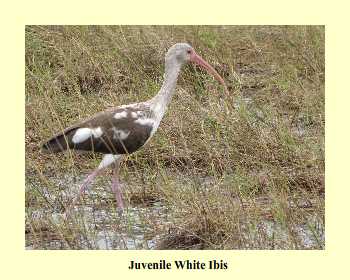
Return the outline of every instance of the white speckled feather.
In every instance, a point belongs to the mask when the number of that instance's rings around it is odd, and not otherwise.
[[[77,129],[77,130],[72,138],[72,142],[75,144],[81,143],[85,141],[92,136],[93,136],[96,138],[100,137],[103,133],[101,127],[97,127],[99,128],[90,129],[92,128],[81,128]]]
[[[130,132],[131,131],[118,130],[117,128],[113,127],[112,129],[114,133],[113,138],[115,139],[124,140],[129,136]]]
[[[77,144],[85,141],[92,136],[92,130],[89,128],[79,128],[75,133],[73,137],[72,138],[72,142],[75,144]]]
[[[116,119],[126,118],[127,116],[127,112],[125,111],[121,111],[123,112],[117,112],[114,116],[115,120]]]
[[[103,169],[110,165],[120,158],[121,158],[121,155],[105,154],[101,162],[98,167],[98,169]]]

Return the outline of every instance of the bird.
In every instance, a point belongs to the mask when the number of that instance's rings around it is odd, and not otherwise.
[[[119,176],[120,163],[126,155],[132,154],[148,143],[156,132],[173,96],[180,71],[185,64],[190,63],[197,65],[203,68],[217,80],[222,84],[227,95],[229,92],[223,79],[212,66],[196,53],[193,47],[187,43],[177,43],[169,48],[165,56],[165,67],[163,83],[158,93],[152,98],[143,102],[136,103],[114,107],[98,113],[89,118],[76,123],[60,132],[44,142],[42,145],[42,152],[53,153],[63,152],[68,149],[82,151],[87,151],[103,154],[103,158],[95,170],[88,175],[83,181],[78,194],[67,209],[72,207],[76,202],[85,192],[92,183],[94,179],[109,167],[113,167],[112,180],[112,190],[114,194],[118,209],[123,209],[124,207]]]

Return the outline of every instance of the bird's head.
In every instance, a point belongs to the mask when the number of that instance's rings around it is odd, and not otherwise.
[[[167,53],[165,59],[166,64],[176,64],[180,66],[180,67],[185,64],[189,62],[198,65],[203,68],[217,80],[224,86],[226,93],[229,93],[226,85],[223,79],[216,71],[212,66],[196,53],[192,46],[186,43],[177,43],[170,48]]]
[[[177,63],[181,65],[184,64],[190,60],[190,56],[192,51],[193,53],[193,49],[189,44],[185,43],[178,43],[169,48],[169,49],[166,55],[166,56],[165,60],[173,63]]]

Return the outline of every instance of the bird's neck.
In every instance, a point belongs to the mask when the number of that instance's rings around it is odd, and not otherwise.
[[[159,108],[160,106],[165,109],[164,110],[163,114],[167,108],[167,107],[170,102],[175,91],[175,89],[178,77],[181,69],[181,65],[178,64],[166,63],[165,68],[164,80],[161,88],[156,96],[151,99],[151,101],[155,106]]]

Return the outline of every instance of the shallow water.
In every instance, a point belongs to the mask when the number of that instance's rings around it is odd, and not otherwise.
[[[98,186],[92,188],[84,195],[82,200],[73,207],[68,217],[64,213],[64,208],[61,207],[62,204],[67,205],[68,201],[72,200],[79,191],[79,187],[84,176],[77,177],[66,175],[59,178],[50,178],[50,183],[55,186],[54,190],[42,185],[42,183],[36,178],[32,178],[27,181],[27,188],[38,190],[45,201],[52,207],[44,209],[34,209],[30,207],[26,207],[26,249],[63,249],[67,249],[73,247],[76,249],[154,249],[162,229],[168,224],[168,211],[165,206],[159,202],[155,202],[148,206],[138,205],[137,207],[129,206],[122,210],[116,210],[112,192],[108,191],[110,183],[102,184],[108,186],[104,189],[99,182]],[[30,234],[30,225],[38,225],[38,231],[48,232],[42,237],[37,237],[36,243],[34,234]],[[74,237],[74,242],[71,244],[64,242],[60,236],[67,235],[67,231],[72,231],[72,235],[80,235],[81,237]],[[154,226],[159,228],[159,234],[154,234]]]
[[[134,207],[125,209],[124,211],[111,214],[105,209],[99,210],[94,210],[93,207],[85,206],[76,206],[69,217],[68,221],[63,213],[50,213],[39,210],[31,212],[31,218],[32,222],[45,220],[52,227],[65,230],[67,228],[77,228],[82,237],[75,240],[77,244],[76,248],[83,249],[154,249],[159,236],[153,234],[153,229],[149,227],[144,219],[157,217],[159,223],[167,221],[165,217],[167,215],[165,207],[160,205],[156,205],[146,208]],[[45,246],[49,249],[60,249],[66,245],[54,235],[45,240]],[[35,249],[35,246],[28,239],[26,249]],[[67,227],[67,221],[69,224]]]
[[[40,189],[41,194],[51,207],[40,209],[26,208],[26,249],[100,249],[104,250],[111,249],[156,249],[159,242],[166,237],[170,230],[176,223],[172,214],[172,209],[160,201],[151,203],[146,206],[141,204],[130,205],[122,211],[116,209],[113,195],[109,190],[109,182],[99,181],[98,185],[85,194],[83,201],[74,207],[68,218],[63,215],[64,210],[58,206],[75,196],[84,177],[77,177],[66,175],[60,178],[50,178],[53,189],[42,185],[35,177],[27,181],[26,188]],[[287,249],[290,236],[287,231],[292,229],[303,249],[324,247],[324,235],[323,226],[319,224],[317,219],[311,216],[310,220],[305,224],[295,226],[291,229],[285,228],[279,224],[270,220],[261,220],[258,224],[252,225],[248,223],[242,226],[244,238],[248,240],[255,238],[257,234],[261,234],[277,244],[279,249],[283,249],[285,243]],[[213,178],[200,178],[203,188],[208,188],[213,182]],[[128,188],[136,188],[140,186],[133,186],[129,183]],[[30,227],[36,227],[35,235]],[[247,245],[247,249],[251,249],[251,245]],[[313,229],[317,229],[316,235]]]

